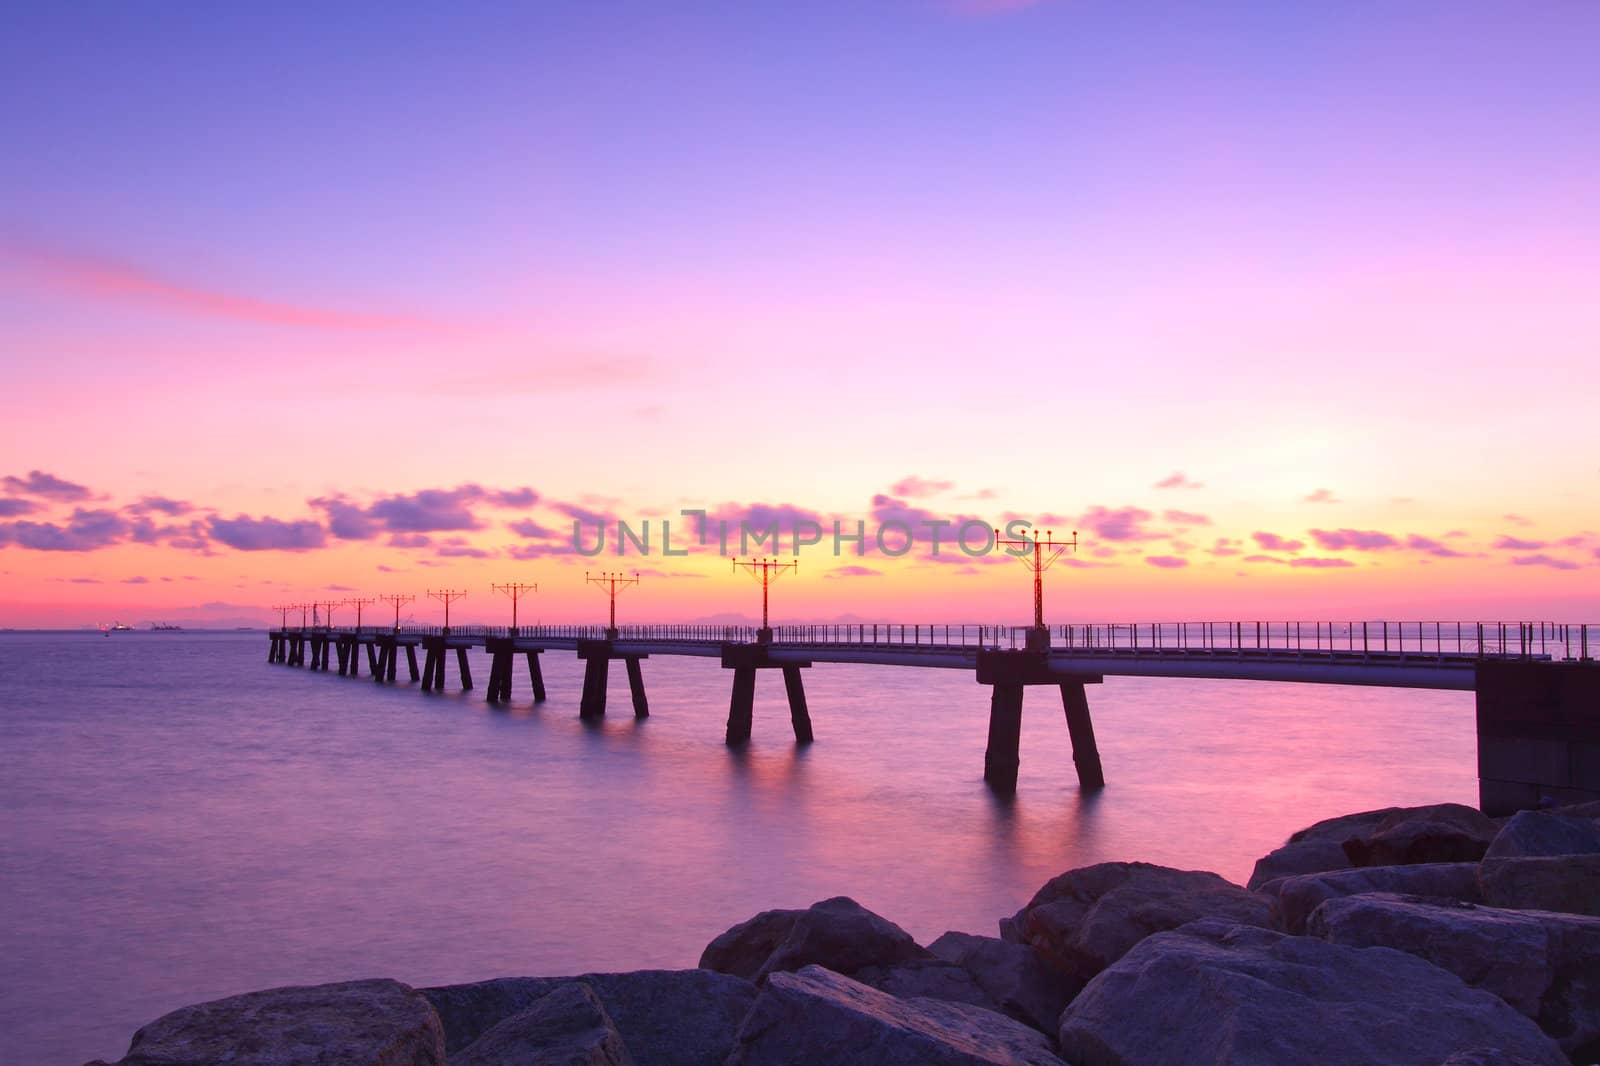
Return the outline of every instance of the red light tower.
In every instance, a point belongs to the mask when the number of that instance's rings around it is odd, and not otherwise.
[[[603,572],[597,576],[592,576],[586,570],[585,579],[587,583],[608,591],[610,603],[610,611],[607,635],[608,639],[616,639],[617,629],[615,615],[615,604],[618,591],[640,584],[637,571],[630,579],[621,572]]]
[[[733,560],[734,571],[744,568],[762,585],[762,621],[761,628],[758,632],[758,642],[771,643],[771,633],[768,614],[770,585],[778,580],[784,573],[798,570],[798,558],[786,564],[775,559],[757,558],[741,562],[737,559]]]
[[[398,632],[400,628],[400,610],[403,605],[414,602],[415,597],[411,595],[392,594],[379,597],[384,602],[393,605],[395,612],[393,631]]]
[[[362,611],[364,606],[378,602],[373,598],[363,598],[353,597],[345,600],[344,605],[353,607],[356,611],[356,628],[359,633],[361,627]]]
[[[431,598],[443,603],[445,607],[444,634],[448,636],[450,629],[449,613],[451,604],[467,595],[467,590],[459,590],[448,589],[444,590],[428,590],[427,595]]]
[[[1075,551],[1078,545],[1077,532],[1073,531],[1071,541],[1053,541],[1053,531],[1047,530],[1045,539],[1038,538],[1036,532],[1016,540],[1003,539],[1000,529],[995,529],[996,545],[1003,547],[1034,574],[1034,626],[1028,637],[1027,646],[1030,651],[1048,651],[1049,638],[1043,615],[1042,574],[1069,549]],[[1011,548],[1032,549],[1031,559],[1026,552],[1009,552]]]
[[[508,595],[512,603],[512,629],[514,633],[518,626],[517,613],[518,602],[523,593],[530,592],[536,592],[538,587],[536,583],[526,584],[513,582],[505,584],[491,584],[492,590]]]

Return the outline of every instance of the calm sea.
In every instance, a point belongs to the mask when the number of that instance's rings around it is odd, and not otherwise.
[[[620,664],[613,669],[611,715],[597,728],[576,719],[581,672],[570,654],[544,656],[551,700],[534,708],[521,673],[512,710],[491,710],[482,699],[488,660],[475,660],[476,692],[435,695],[267,664],[265,633],[0,634],[0,1062],[48,1066],[121,1055],[134,1028],[181,1004],[277,985],[386,975],[419,985],[515,975],[694,965],[707,940],[755,912],[847,893],[927,940],[950,928],[989,934],[1054,873],[1099,860],[1140,859],[1246,879],[1254,860],[1294,829],[1328,815],[1392,804],[1476,800],[1471,694],[1254,683],[1111,679],[1089,692],[1109,787],[1093,798],[1078,794],[1059,698],[1036,689],[1025,708],[1021,774],[1014,802],[997,802],[981,782],[988,694],[965,672],[819,665],[806,673],[817,743],[796,749],[778,677],[760,677],[753,744],[737,754],[722,745],[730,677],[714,660],[645,660],[652,717],[634,721]]]

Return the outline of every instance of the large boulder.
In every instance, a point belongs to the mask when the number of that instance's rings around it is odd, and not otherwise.
[[[1600,917],[1600,854],[1525,856],[1487,859],[1480,866],[1479,877],[1483,898],[1489,905],[1502,908],[1544,910]]]
[[[1485,853],[1484,859],[1600,853],[1600,823],[1593,818],[1532,810],[1517,812],[1499,831]]]
[[[1061,1066],[1045,1036],[1003,1015],[967,1005],[930,999],[900,999],[813,964],[794,973],[772,972],[738,1035],[738,1043],[726,1066],[776,1066],[780,1064],[828,1063],[834,1066],[978,1066],[982,1064]]]
[[[1042,1031],[1054,1034],[1062,1011],[1071,998],[1072,989],[1032,948],[999,939],[952,931],[942,935],[927,947],[935,956],[960,966],[971,974],[976,983],[1001,1011]]]
[[[1274,926],[1272,901],[1209,872],[1177,870],[1152,864],[1111,862],[1070,871],[1049,881],[1018,914],[1000,924],[1003,939],[1028,945],[1064,977],[1071,993],[1146,937],[1208,916],[1225,919],[1232,923],[1270,927]]]
[[[1381,866],[1449,862],[1475,862],[1481,859],[1497,832],[1495,824],[1479,810],[1464,805],[1447,803],[1421,807],[1397,809],[1377,821],[1370,829],[1359,831],[1343,842],[1343,849],[1353,866]]]
[[[1390,892],[1474,902],[1482,902],[1478,879],[1478,866],[1474,863],[1440,863],[1407,866],[1369,867],[1284,878],[1264,886],[1261,891],[1277,897],[1279,919],[1283,931],[1303,935],[1309,915],[1325,900],[1373,892]]]
[[[1539,1066],[1563,1066],[1567,1061],[1560,1048],[1531,1021],[1503,1002],[1422,959],[1385,948],[1360,949],[1205,919],[1178,930],[1149,937],[1093,980],[1063,1013],[1060,1029],[1061,1056],[1076,1066],[1168,1066],[1173,1063],[1248,1066],[1437,1066],[1453,1054],[1493,1047]]]
[[[632,1066],[633,1061],[620,1035],[591,988],[583,982],[572,982],[559,985],[526,1009],[498,1023],[462,1051],[451,1056],[449,1066]]]
[[[180,1008],[137,1030],[128,1052],[117,1066],[209,1066],[223,1062],[233,1066],[345,1066],[445,1066],[445,1050],[440,1020],[426,998],[408,986],[392,980],[380,979],[323,985],[276,988]]]
[[[767,911],[733,927],[714,939],[701,954],[700,967],[759,981],[774,972],[793,971],[814,963],[847,976],[868,967],[885,967],[909,960],[932,958],[906,931],[847,897],[836,897],[816,903],[802,911]]]
[[[886,966],[870,966],[857,971],[852,975],[854,980],[890,994],[903,998],[928,998],[964,1003],[997,1011],[1001,1008],[984,990],[969,971],[955,963],[938,958],[909,960]]]
[[[1536,1022],[1578,1062],[1589,1062],[1600,1050],[1600,919],[1534,911],[1512,911],[1391,894],[1379,894],[1330,900],[1313,913],[1308,928],[1311,935],[1352,947],[1385,946],[1419,956],[1456,975],[1470,985],[1490,991]]]
[[[637,1062],[668,1066],[693,1066],[704,1063],[720,1063],[732,1048],[734,1034],[756,997],[756,988],[744,979],[703,970],[647,971],[591,974],[576,978],[509,978],[423,990],[443,1020],[448,1051],[453,1055],[504,1020],[523,1011],[556,988],[580,982],[591,988]]]
[[[1372,828],[1400,808],[1385,808],[1322,820],[1291,835],[1285,844],[1257,861],[1247,885],[1250,889],[1260,888],[1268,882],[1282,877],[1349,868],[1351,863],[1343,848],[1344,841]]]

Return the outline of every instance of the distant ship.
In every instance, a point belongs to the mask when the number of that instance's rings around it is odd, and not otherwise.
[[[164,623],[154,623],[151,627],[152,631],[182,631],[183,627],[180,625]]]
[[[105,636],[109,637],[112,632],[132,632],[134,627],[120,622],[115,622],[109,625],[102,624],[100,627]]]

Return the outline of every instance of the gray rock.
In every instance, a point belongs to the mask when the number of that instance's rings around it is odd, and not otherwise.
[[[445,1066],[445,1052],[440,1021],[426,998],[408,986],[392,980],[368,980],[325,985],[276,988],[181,1008],[139,1029],[121,1066],[293,1066]]]
[[[1512,911],[1391,894],[1377,894],[1329,900],[1312,915],[1308,928],[1311,935],[1351,947],[1388,946],[1425,959],[1457,975],[1469,985],[1489,991],[1535,1021],[1578,1062],[1600,1052],[1600,919],[1536,911]]]
[[[1496,835],[1485,854],[1485,859],[1535,856],[1546,856],[1600,853],[1600,823],[1591,818],[1537,811],[1522,811],[1514,815]]]
[[[1061,1056],[1076,1066],[1167,1066],[1174,1063],[1246,1066],[1437,1066],[1455,1053],[1492,1047],[1540,1066],[1561,1066],[1567,1061],[1560,1048],[1531,1021],[1493,995],[1467,986],[1457,977],[1421,959],[1385,948],[1360,949],[1205,919],[1179,930],[1150,936],[1093,980],[1064,1012],[1060,1028]]]
[[[700,968],[737,976],[754,982],[766,962],[790,934],[802,911],[797,909],[776,909],[758,913],[753,917],[728,929],[710,942],[704,950],[698,964]]]
[[[1475,862],[1481,859],[1497,831],[1495,824],[1477,809],[1459,804],[1440,804],[1392,811],[1368,830],[1358,832],[1344,842],[1344,850],[1353,867],[1452,862]]]
[[[420,991],[433,1006],[443,1026],[446,1052],[452,1055],[473,1042],[498,1023],[529,1008],[532,1004],[569,979],[520,977],[494,979],[466,984],[425,988]]]
[[[847,897],[836,897],[816,903],[804,911],[766,911],[718,936],[706,948],[701,958],[701,967],[760,981],[773,972],[792,971],[814,964],[848,975],[868,967],[885,967],[908,960],[932,958],[906,931]]]
[[[557,987],[581,981],[591,987],[636,1060],[654,1066],[689,1066],[721,1062],[732,1048],[734,1034],[756,997],[756,987],[743,979],[704,970],[679,971],[643,971],[556,978],[510,978],[423,990],[443,1019],[447,1048],[451,1054],[473,1042],[495,1025],[525,1009]]]
[[[1532,1060],[1494,1048],[1477,1048],[1452,1054],[1440,1066],[1537,1066]]]
[[[885,967],[865,967],[852,975],[854,980],[900,998],[927,998],[964,1003],[997,1011],[1001,1008],[980,986],[972,974],[959,965],[941,958],[908,960]]]
[[[1400,808],[1385,808],[1322,820],[1292,834],[1284,845],[1258,860],[1246,887],[1256,889],[1275,879],[1288,876],[1349,868],[1351,863],[1342,846],[1345,840],[1371,829]]]
[[[1276,895],[1281,929],[1292,934],[1304,934],[1309,915],[1325,900],[1373,892],[1390,892],[1442,898],[1476,903],[1482,901],[1478,880],[1478,866],[1474,863],[1441,863],[1385,867],[1369,867],[1286,878],[1263,887],[1261,892]]]
[[[1010,922],[1010,931],[1064,977],[1071,993],[1150,934],[1176,928],[1202,917],[1224,918],[1233,923],[1274,927],[1272,900],[1207,872],[1178,870],[1144,863],[1103,863],[1067,872],[1049,881]]]
[[[1058,1025],[1061,1012],[1071,998],[1072,988],[1029,947],[993,938],[952,931],[944,934],[930,944],[929,949],[935,956],[960,965],[971,974],[979,987],[1002,1012],[1053,1036]]]
[[[838,1066],[973,1066],[977,1064],[1032,1064],[1061,1066],[1045,1036],[1000,1014],[967,1005],[930,999],[900,999],[818,966],[807,966],[795,973],[771,973],[749,1016],[739,1030],[737,1046],[726,1066],[826,1063]]]
[[[1544,910],[1600,917],[1600,854],[1582,855],[1512,857],[1487,859],[1480,865],[1479,878],[1484,901],[1493,907]]]
[[[581,981],[562,984],[534,1002],[532,1006],[498,1023],[466,1048],[450,1058],[450,1066],[632,1066],[632,1060],[621,1037],[591,988]]]

